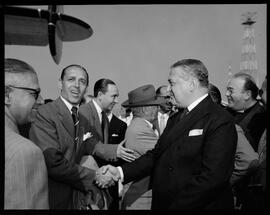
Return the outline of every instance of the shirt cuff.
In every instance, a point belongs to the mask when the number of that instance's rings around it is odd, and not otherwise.
[[[117,166],[118,171],[119,169],[120,175],[120,179],[122,183],[124,180],[124,176],[122,168],[119,166]]]

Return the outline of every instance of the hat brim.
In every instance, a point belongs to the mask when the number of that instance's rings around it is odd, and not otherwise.
[[[167,101],[164,98],[160,97],[156,98],[155,100],[149,101],[140,102],[131,104],[130,105],[129,100],[127,100],[121,104],[124,107],[135,107],[146,106],[150,106],[159,105],[164,103]]]

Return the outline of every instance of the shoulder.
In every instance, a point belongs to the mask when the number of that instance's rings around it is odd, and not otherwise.
[[[14,133],[13,137],[12,139],[8,138],[6,139],[5,144],[6,142],[5,146],[6,150],[5,151],[7,156],[13,157],[17,159],[24,158],[30,158],[34,155],[42,156],[43,154],[40,148],[37,146],[31,141],[18,134]]]

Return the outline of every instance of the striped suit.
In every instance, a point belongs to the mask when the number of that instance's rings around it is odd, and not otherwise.
[[[5,177],[4,200],[4,209],[49,209],[48,198],[48,179],[46,166],[42,151],[34,143],[20,135],[17,127],[12,116],[10,116],[8,109],[5,109]]]

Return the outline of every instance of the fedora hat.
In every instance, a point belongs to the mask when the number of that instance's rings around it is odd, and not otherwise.
[[[165,102],[164,98],[156,97],[156,94],[155,89],[153,85],[148,84],[140,87],[133,90],[128,93],[128,100],[122,103],[123,108],[124,107],[133,107],[146,106],[159,105]]]

